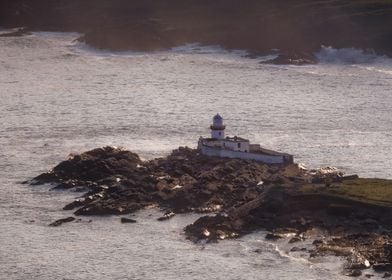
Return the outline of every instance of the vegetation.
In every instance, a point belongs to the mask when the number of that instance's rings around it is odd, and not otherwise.
[[[314,194],[316,193],[321,194],[334,195],[369,203],[374,204],[388,206],[392,206],[392,180],[369,178],[358,178],[360,179],[348,180],[344,181],[341,183],[333,183],[330,187],[326,187],[318,185],[310,184],[305,185],[301,188],[301,192],[308,194]]]

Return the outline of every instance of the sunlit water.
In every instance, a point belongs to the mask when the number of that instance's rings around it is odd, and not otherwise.
[[[302,67],[259,64],[260,59],[247,59],[239,52],[226,52],[218,48],[203,48],[193,45],[155,53],[113,53],[94,50],[73,41],[78,34],[40,33],[29,36],[14,38],[0,38],[0,216],[0,279],[328,279],[339,279],[343,263],[327,260],[308,261],[300,253],[286,253],[291,247],[266,243],[262,231],[237,240],[204,246],[186,242],[182,228],[196,219],[196,215],[178,216],[164,223],[155,220],[161,214],[154,209],[136,213],[137,224],[122,225],[118,217],[96,218],[82,218],[82,222],[66,224],[58,228],[47,227],[50,222],[73,214],[60,209],[81,193],[48,191],[49,186],[31,187],[17,183],[49,169],[69,154],[105,145],[123,146],[137,152],[144,158],[160,156],[181,145],[195,146],[199,135],[207,135],[211,117],[218,112],[226,119],[227,133],[244,136],[263,146],[295,154],[296,161],[311,167],[331,165],[362,176],[392,178],[392,126],[390,109],[392,104],[392,61],[386,58],[363,54],[357,50],[337,50],[326,48],[318,54],[322,64]]]

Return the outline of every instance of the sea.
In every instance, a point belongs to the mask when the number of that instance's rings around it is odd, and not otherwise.
[[[20,183],[52,168],[72,154],[107,145],[122,147],[137,152],[144,160],[164,156],[180,146],[196,147],[198,138],[209,134],[209,126],[215,113],[220,113],[225,120],[227,135],[239,135],[267,148],[294,154],[296,162],[307,168],[334,166],[349,174],[357,174],[362,177],[392,178],[392,59],[377,54],[356,49],[336,49],[326,45],[316,55],[321,63],[307,66],[275,65],[260,63],[272,57],[249,58],[244,50],[229,51],[217,46],[202,46],[196,43],[158,52],[113,52],[98,50],[77,41],[79,34],[39,32],[19,37],[0,37],[0,279],[61,279],[65,280],[104,279],[347,279],[342,273],[345,261],[336,257],[321,257],[309,259],[307,251],[291,252],[286,239],[276,242],[265,241],[265,231],[261,230],[235,240],[225,240],[215,244],[193,243],[184,237],[183,228],[197,219],[197,214],[178,215],[165,223],[156,220],[161,214],[158,209],[147,209],[128,216],[137,220],[137,224],[121,224],[118,216],[88,217],[57,227],[48,227],[53,220],[70,216],[72,212],[62,210],[63,206],[83,194],[70,191],[51,191],[49,185],[33,186]],[[309,240],[294,246],[311,248]]]

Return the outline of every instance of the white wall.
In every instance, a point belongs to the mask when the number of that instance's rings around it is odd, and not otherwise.
[[[223,141],[223,146],[230,150],[237,151],[248,152],[250,151],[249,142],[250,141],[241,141],[235,142],[227,140],[228,141]],[[238,143],[240,143],[240,147],[238,147]]]

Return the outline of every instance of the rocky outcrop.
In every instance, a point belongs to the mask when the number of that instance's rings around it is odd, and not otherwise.
[[[88,186],[93,187],[103,179],[107,179],[115,175],[121,177],[131,176],[136,169],[138,164],[142,162],[137,154],[124,150],[113,147],[105,147],[92,150],[79,155],[70,155],[69,159],[60,163],[49,172],[42,174],[34,179],[37,183],[52,182],[61,182],[63,188],[73,188],[80,182],[87,183]]]
[[[195,242],[201,241],[214,242],[222,239],[235,238],[262,228],[271,232],[265,237],[271,240],[283,239],[289,234],[288,244],[298,245],[291,251],[305,251],[309,249],[297,247],[316,229],[325,232],[325,239],[313,241],[314,248],[309,251],[310,257],[327,254],[332,254],[347,257],[347,275],[359,275],[358,270],[372,266],[377,271],[390,271],[392,266],[392,229],[391,224],[392,208],[382,204],[372,204],[322,191],[332,183],[344,181],[343,173],[333,168],[327,168],[307,171],[300,168],[296,164],[282,165],[269,165],[238,159],[218,158],[205,156],[193,149],[181,147],[166,157],[143,162],[136,153],[113,147],[104,147],[76,155],[72,155],[48,172],[38,176],[30,181],[33,185],[49,183],[53,185],[52,190],[64,190],[87,191],[81,197],[65,206],[63,210],[73,210],[75,215],[119,215],[131,213],[147,207],[157,206],[166,212],[157,220],[166,221],[176,214],[190,212],[209,213],[185,228],[186,237]],[[315,181],[317,186],[314,192],[300,191],[304,187],[308,186]],[[72,217],[51,224],[55,226],[71,221]],[[136,221],[126,218],[121,218],[123,223]]]
[[[212,158],[199,154],[197,150],[186,148],[180,148],[174,151],[167,157],[144,162],[135,153],[112,147],[104,147],[78,155],[73,155],[67,160],[62,162],[51,170],[38,176],[31,181],[32,185],[47,183],[56,184],[51,190],[68,189],[78,190],[82,188],[87,191],[82,197],[65,206],[64,210],[76,210],[75,215],[109,215],[126,214],[153,205],[159,205],[167,210],[166,218],[170,218],[173,214],[193,211],[201,213],[222,212],[255,199],[264,189],[260,182],[277,182],[288,185],[292,183],[291,178],[284,175],[298,176],[302,172],[296,165],[280,166],[270,166],[250,161],[235,159]]]
[[[310,252],[310,258],[331,254],[346,257],[347,261],[344,274],[352,276],[362,275],[361,270],[372,267],[377,271],[392,271],[391,251],[392,237],[392,229],[390,221],[392,211],[391,207],[374,206],[341,198],[321,195],[299,195],[280,188],[274,187],[265,194],[263,199],[259,200],[253,205],[253,201],[246,204],[234,210],[224,217],[219,215],[203,217],[185,229],[188,238],[193,241],[204,240],[215,242],[219,239],[237,237],[262,227],[272,232],[266,235],[266,239],[273,240],[284,238],[287,232],[295,236],[287,239],[287,244],[301,242],[307,238],[311,238],[311,232],[315,229],[323,231],[325,236],[325,240],[315,240],[314,247]],[[340,211],[343,206],[344,211]],[[335,211],[330,211],[331,207]]]

